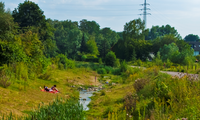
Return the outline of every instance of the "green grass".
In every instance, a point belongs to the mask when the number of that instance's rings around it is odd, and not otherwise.
[[[43,78],[29,79],[27,80],[25,86],[24,85],[23,81],[17,80],[14,82],[7,88],[0,87],[0,113],[3,114],[8,115],[12,111],[13,115],[22,116],[26,115],[28,113],[25,111],[29,111],[33,109],[36,109],[39,104],[44,103],[44,105],[47,105],[52,102],[55,98],[60,97],[67,99],[68,98],[74,97],[79,98],[79,93],[78,93],[76,88],[72,88],[71,85],[79,86],[82,85],[97,85],[101,84],[97,81],[95,83],[95,77],[96,75],[98,80],[98,75],[97,73],[90,70],[86,70],[85,68],[75,68],[73,69],[61,70],[55,69],[51,69],[47,70],[46,74],[49,74],[51,79],[41,79]],[[49,87],[52,87],[56,83],[58,90],[62,92],[58,94],[53,94],[40,91],[40,86],[42,87],[45,85]],[[0,114],[0,118],[2,117]]]
[[[49,103],[49,105],[45,105],[43,104],[39,105],[37,110],[29,111],[27,111],[25,112],[29,114],[27,116],[21,117],[16,116],[11,113],[10,114],[10,115],[6,117],[4,116],[3,115],[2,120],[6,119],[11,120],[11,119],[13,120],[17,119],[24,120],[44,120],[73,120],[71,119],[78,120],[84,120],[85,118],[85,112],[83,110],[83,106],[79,103],[77,99],[72,99],[74,98],[68,99],[61,99],[56,98],[52,103]]]

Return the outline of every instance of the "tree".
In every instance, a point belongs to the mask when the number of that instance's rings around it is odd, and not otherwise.
[[[173,35],[180,40],[181,38],[180,34],[179,34],[175,28],[170,26],[171,25],[166,25],[165,27],[164,25],[160,27],[158,26],[152,26],[152,27],[149,32],[147,36],[145,36],[145,39],[148,40],[153,40],[159,37],[161,37],[167,35]]]
[[[79,29],[82,31],[91,35],[94,34],[98,34],[100,29],[100,28],[99,24],[94,21],[88,21],[85,19],[84,19],[80,21],[80,24]]]
[[[162,48],[165,44],[166,45],[173,43],[177,43],[175,42],[178,41],[177,37],[176,37],[173,35],[165,35],[161,37],[158,37],[152,41],[151,40],[152,44],[152,48],[151,52],[157,53],[161,47]]]
[[[111,51],[107,53],[105,59],[105,64],[108,66],[114,67],[117,60],[116,56],[114,52]]]
[[[80,51],[81,53],[86,52],[87,52],[87,51],[86,38],[84,32],[83,35],[81,43]]]
[[[116,42],[117,44],[118,38],[119,40],[119,35],[114,31],[113,31],[109,28],[104,28],[99,32],[102,34],[104,38],[105,39],[109,42],[110,46],[113,46]]]
[[[179,49],[176,45],[175,43],[172,43],[168,45],[164,45],[164,47],[160,49],[160,53],[162,61],[166,62],[167,60],[168,59],[173,62],[176,63],[178,62],[178,58],[179,54],[180,54]]]
[[[141,39],[139,40],[144,40],[145,38],[146,33],[147,35],[147,30],[145,30],[145,25],[144,27],[145,23],[140,19],[136,19],[131,21],[130,22],[125,24],[124,26],[123,37],[126,41],[127,38],[137,39],[137,40]]]
[[[186,65],[193,62],[195,59],[193,55],[194,51],[194,50],[189,47],[191,46],[184,46],[183,50],[181,51],[179,51],[179,49],[175,43],[170,43],[172,44],[166,45],[162,48],[160,50],[161,59],[165,62],[168,60],[169,60],[174,63],[182,64]]]
[[[17,9],[15,8],[12,14],[13,17],[15,22],[19,23],[20,28],[21,27],[34,26],[38,27],[45,26],[45,21],[46,23],[45,17],[43,13],[44,13],[39,7],[38,5],[33,2],[28,0],[29,1],[25,0],[24,3],[20,3]]]
[[[186,41],[190,41],[195,42],[200,40],[198,39],[200,39],[198,35],[188,34],[190,35],[185,36],[184,40]]]
[[[5,11],[5,6],[3,2],[0,2],[0,13],[4,13]]]
[[[73,29],[69,31],[68,39],[67,43],[68,57],[75,59],[76,55],[77,55],[81,45],[81,41],[82,37],[83,36],[81,31],[78,29]]]
[[[0,2],[0,39],[3,40],[8,40],[13,39],[11,38],[15,36],[13,35],[17,32],[16,28],[18,27],[17,24],[14,23],[13,18],[9,11],[5,11],[4,6],[5,8],[4,3]]]
[[[88,40],[86,44],[87,48],[87,53],[91,54],[96,56],[99,55],[99,51],[98,50],[97,45],[94,39],[90,38],[90,40]]]

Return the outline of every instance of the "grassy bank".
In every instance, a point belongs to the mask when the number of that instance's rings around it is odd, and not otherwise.
[[[25,85],[20,82],[16,82],[12,84],[7,88],[0,87],[0,116],[2,116],[2,114],[10,114],[11,111],[13,115],[21,116],[25,115],[28,113],[34,108],[38,108],[38,104],[44,103],[44,106],[48,104],[58,97],[61,98],[65,98],[67,99],[73,97],[78,98],[79,93],[78,93],[76,88],[72,88],[71,86],[73,85],[77,86],[82,85],[92,85],[90,84],[99,85],[99,81],[95,82],[95,76],[99,75],[95,72],[82,68],[75,68],[73,69],[61,70],[57,69],[49,70],[44,74],[38,78],[34,79],[30,79],[26,81],[26,85]],[[58,89],[62,93],[54,94],[48,93],[40,91],[40,86],[42,87],[45,85],[49,87],[54,86],[52,85],[56,84]]]

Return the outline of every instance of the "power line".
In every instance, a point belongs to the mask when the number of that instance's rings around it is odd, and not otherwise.
[[[146,7],[146,6],[151,4],[147,3],[146,4],[146,0],[144,2],[144,4],[140,4],[145,7],[143,9],[139,9],[144,11],[143,14],[139,14],[142,15],[143,15],[143,20],[145,23],[145,27],[146,29],[147,21],[146,15],[152,15],[150,13],[146,13],[148,12],[146,11],[151,9]]]

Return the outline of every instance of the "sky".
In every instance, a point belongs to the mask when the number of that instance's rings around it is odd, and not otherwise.
[[[100,28],[108,27],[117,32],[123,31],[124,25],[132,20],[140,18],[143,20],[143,15],[138,15],[144,12],[138,9],[143,9],[143,6],[140,4],[144,4],[144,0],[29,0],[34,2],[44,11],[44,15],[48,18],[58,20],[62,20],[81,21],[82,19],[86,19],[89,21],[96,21],[100,26]],[[147,11],[152,15],[147,16],[146,28],[150,28],[157,25],[160,26],[168,24],[175,28],[182,37],[183,39],[187,34],[192,34],[200,36],[200,0],[146,0],[150,5],[146,7],[151,9]],[[5,5],[6,9],[10,9],[12,11],[17,8],[19,3],[23,3],[25,0],[1,0]]]

